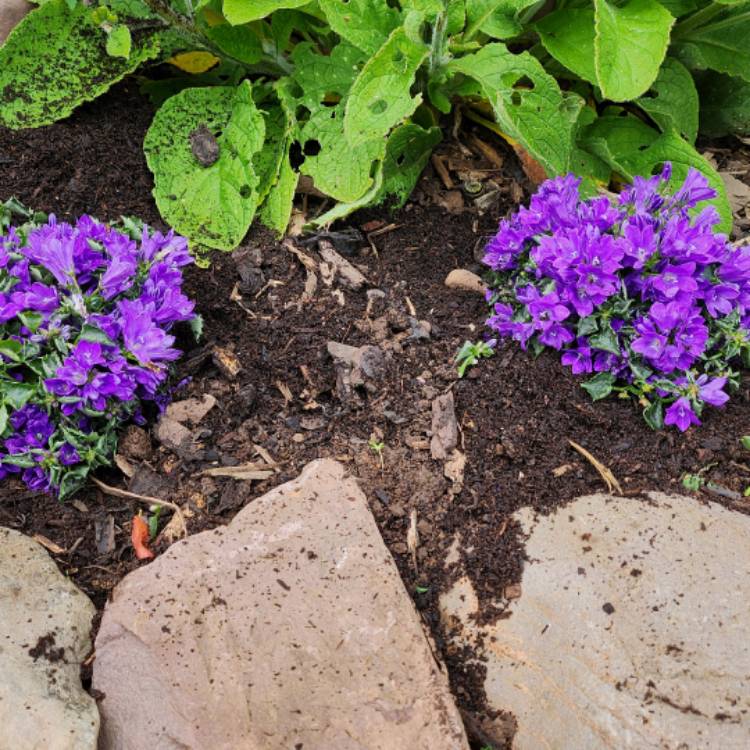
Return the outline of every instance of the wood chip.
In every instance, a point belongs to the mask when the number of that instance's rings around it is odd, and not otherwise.
[[[215,346],[212,351],[212,360],[217,367],[228,380],[235,380],[242,370],[241,365],[236,355],[230,350],[223,347]]]
[[[44,547],[53,554],[60,555],[64,554],[68,551],[43,535],[37,533],[33,535],[33,539]]]
[[[559,477],[563,476],[567,473],[573,469],[573,466],[569,464],[564,464],[553,469],[552,473],[555,477]]]
[[[126,477],[131,478],[135,475],[135,470],[131,463],[122,455],[116,452],[114,459],[115,464]]]
[[[479,138],[472,133],[469,138],[469,143],[479,151],[485,159],[498,169],[502,168],[504,161],[503,156],[496,151],[492,146]]]
[[[275,381],[276,387],[284,398],[286,404],[290,403],[295,399],[290,389],[286,384],[279,380]]]
[[[591,453],[574,441],[568,440],[569,444],[579,453],[590,462],[598,472],[607,485],[610,494],[614,494],[615,491],[622,496],[623,492],[622,487],[609,468],[604,465],[594,457]]]
[[[266,479],[272,476],[274,472],[266,468],[264,464],[249,462],[243,465],[210,468],[200,472],[200,476],[221,477],[227,477],[239,480],[254,480],[258,481]]]
[[[333,267],[344,285],[353,290],[356,291],[368,284],[367,279],[358,269],[336,251],[333,244],[329,240],[321,239],[318,243],[318,249],[323,260]]]
[[[408,551],[411,555],[415,573],[417,570],[417,551],[419,544],[419,535],[417,527],[417,509],[412,509],[410,516],[410,522],[407,534],[406,542]]]
[[[431,157],[431,162],[435,170],[439,176],[444,186],[448,190],[452,190],[455,186],[441,156],[437,154],[433,154]]]

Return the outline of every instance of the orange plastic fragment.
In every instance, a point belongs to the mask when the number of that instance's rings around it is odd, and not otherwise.
[[[135,552],[137,559],[141,560],[152,559],[156,555],[148,548],[149,532],[148,525],[141,515],[137,515],[132,518],[131,533],[131,542]]]

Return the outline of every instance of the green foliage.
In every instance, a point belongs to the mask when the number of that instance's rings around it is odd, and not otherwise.
[[[458,104],[479,122],[485,122],[536,161],[549,176],[576,171],[586,192],[657,170],[663,161],[672,161],[677,182],[691,165],[703,171],[720,194],[716,202],[726,231],[732,222],[721,179],[693,147],[698,134],[750,133],[750,0],[584,0],[545,2],[538,0],[368,0],[98,0],[98,6],[77,0],[45,0],[19,24],[0,51],[0,123],[12,128],[35,127],[58,120],[138,68],[145,75],[143,87],[158,108],[144,145],[155,182],[154,196],[164,219],[199,246],[228,249],[238,244],[256,217],[280,235],[287,227],[300,174],[333,201],[311,224],[325,225],[361,207],[385,202],[401,204],[408,198],[442,133],[437,120]],[[172,61],[173,76],[149,80],[146,64]]]

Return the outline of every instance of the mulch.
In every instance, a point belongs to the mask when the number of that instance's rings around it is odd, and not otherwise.
[[[477,253],[492,230],[528,187],[511,152],[495,145],[506,161],[493,178],[499,190],[483,214],[468,199],[446,190],[429,167],[410,203],[400,211],[372,210],[353,217],[345,224],[353,229],[394,226],[371,240],[339,246],[385,296],[369,303],[365,292],[320,286],[311,302],[301,303],[307,274],[297,258],[264,230],[253,229],[243,246],[257,262],[248,282],[247,255],[216,254],[209,269],[189,269],[186,286],[205,322],[205,338],[197,345],[184,338],[187,353],[176,377],[190,379],[174,398],[212,394],[218,403],[195,430],[199,454],[179,457],[150,437],[139,450],[139,468],[130,490],[189,504],[191,533],[222,524],[270,488],[297,475],[304,464],[320,456],[341,459],[359,479],[384,538],[398,564],[406,586],[444,655],[458,703],[471,716],[485,712],[482,664],[444,643],[437,602],[456,574],[443,563],[456,534],[464,551],[463,565],[479,594],[484,619],[506,616],[501,591],[520,580],[524,562],[524,542],[510,516],[523,505],[548,514],[578,496],[606,489],[596,470],[569,446],[570,439],[589,449],[618,478],[627,495],[641,496],[648,491],[683,492],[682,475],[701,473],[730,496],[700,495],[746,513],[750,505],[737,497],[750,482],[750,457],[738,440],[750,431],[750,377],[724,410],[708,410],[702,427],[681,435],[674,431],[651,432],[632,403],[611,399],[593,405],[577,380],[548,353],[535,359],[510,344],[458,381],[452,360],[462,341],[480,337],[486,309],[481,296],[445,288],[444,279],[453,267],[478,270]],[[0,131],[1,199],[12,197],[68,220],[85,211],[107,220],[129,213],[159,225],[141,144],[152,113],[131,81],[61,123],[34,131]],[[105,496],[92,485],[64,505],[9,481],[0,486],[0,523],[49,540],[64,550],[53,555],[62,570],[90,596],[100,611],[116,582],[138,565],[129,542],[129,524],[136,506],[129,501]],[[459,448],[467,458],[463,487],[452,485],[429,450],[432,400],[452,389],[459,428]],[[347,396],[337,386],[337,368],[325,349],[329,340],[356,346],[381,343],[388,351],[383,371]],[[279,464],[272,478],[253,483],[200,475],[207,466],[230,466],[258,459],[255,446],[261,446]],[[216,364],[215,346],[229,352],[241,368],[234,379]],[[415,510],[420,541],[415,564],[407,546],[407,533]],[[102,480],[126,488],[128,480],[113,469]],[[385,445],[380,456],[367,445],[372,438]],[[315,245],[298,245],[313,256]],[[430,325],[415,329],[412,318]],[[449,141],[443,150],[459,148]]]

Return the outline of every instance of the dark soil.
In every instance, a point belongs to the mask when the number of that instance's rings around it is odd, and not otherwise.
[[[444,567],[447,550],[457,534],[465,550],[463,564],[479,593],[485,619],[503,615],[503,590],[520,579],[524,560],[523,541],[509,516],[523,505],[547,513],[580,495],[606,489],[596,470],[568,445],[571,439],[587,448],[618,477],[627,495],[651,490],[682,491],[681,476],[701,472],[724,490],[710,498],[745,513],[749,505],[738,497],[750,480],[750,458],[738,440],[750,431],[750,378],[723,411],[707,410],[703,427],[684,434],[650,431],[632,403],[611,399],[593,405],[575,378],[550,355],[533,359],[511,344],[459,381],[452,360],[464,339],[478,339],[486,312],[481,296],[447,289],[443,280],[452,268],[478,269],[474,254],[517,198],[524,197],[524,182],[512,153],[504,152],[505,164],[493,177],[500,190],[484,216],[444,188],[428,169],[411,203],[394,215],[375,211],[352,219],[351,229],[396,226],[352,247],[349,259],[363,269],[371,286],[386,293],[369,309],[366,294],[321,283],[311,301],[301,301],[307,273],[295,255],[262,231],[253,231],[236,257],[216,253],[209,270],[190,269],[187,286],[205,320],[205,341],[188,352],[178,374],[193,378],[174,398],[212,393],[219,403],[195,429],[196,449],[181,458],[157,443],[132,433],[122,449],[139,468],[130,490],[189,504],[191,533],[228,522],[239,509],[280,482],[293,478],[307,461],[326,456],[345,462],[359,479],[383,535],[426,622],[430,625],[449,667],[454,691],[470,722],[483,715],[482,665],[445,645],[436,601],[457,573]],[[159,222],[150,196],[151,180],[140,149],[150,117],[148,106],[127,83],[64,122],[45,129],[15,133],[0,130],[1,200],[12,196],[68,219],[84,211],[112,220],[124,212]],[[45,537],[66,551],[53,555],[60,566],[101,608],[116,581],[137,565],[129,540],[129,523],[136,506],[90,488],[65,506],[9,482],[0,487],[0,524]],[[459,447],[467,456],[463,487],[451,485],[429,453],[432,399],[452,388],[460,430]],[[384,371],[347,395],[337,388],[337,368],[325,349],[328,340],[353,345],[379,344],[386,353]],[[252,483],[199,475],[206,467],[259,461],[258,445],[279,464],[273,478]],[[420,540],[416,570],[406,544],[410,515],[416,509]],[[214,362],[217,345],[242,368],[233,380]],[[380,457],[367,445],[371,437],[385,444]],[[114,470],[104,481],[128,486]],[[296,246],[316,259],[315,243]],[[430,323],[428,338],[414,320]],[[241,305],[232,291],[240,283]],[[448,157],[459,148],[447,142]]]

